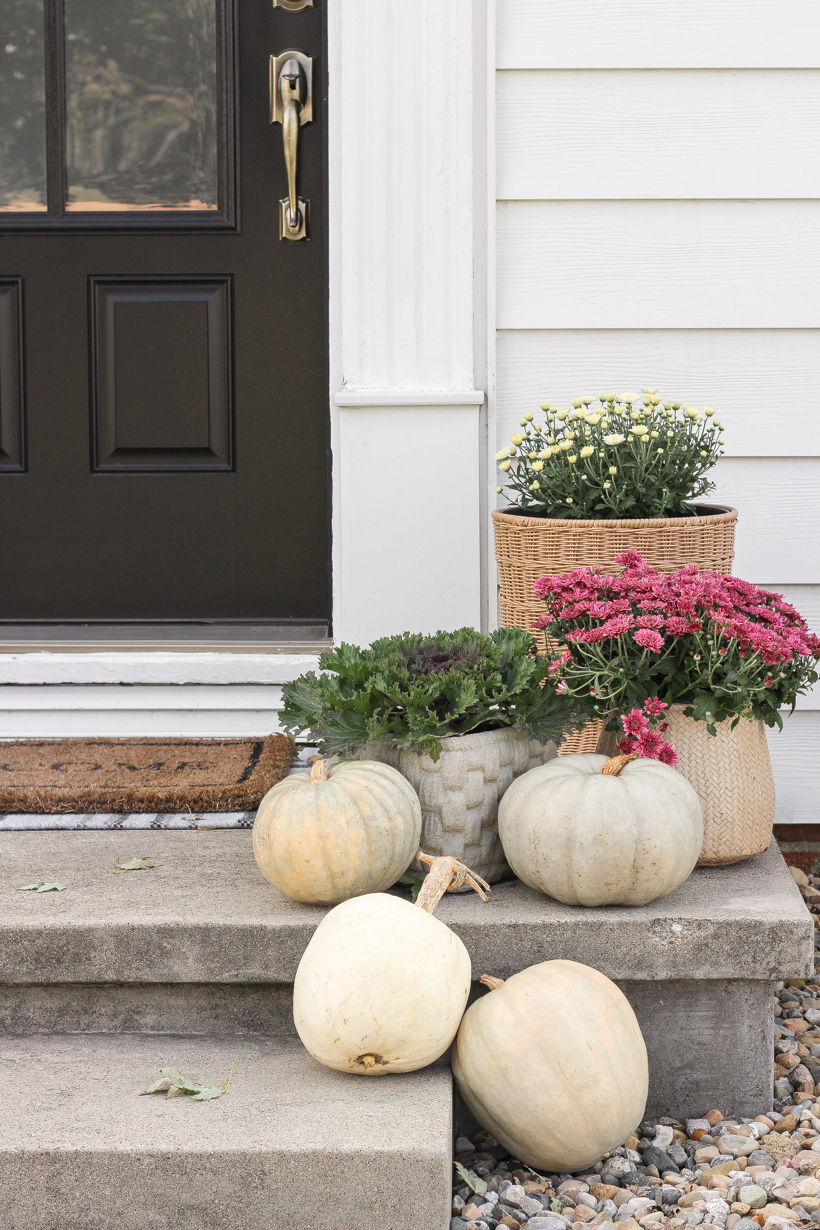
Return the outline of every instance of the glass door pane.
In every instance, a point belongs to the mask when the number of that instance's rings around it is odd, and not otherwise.
[[[218,190],[216,0],[65,0],[67,152],[68,212],[218,210]]]
[[[45,212],[47,208],[43,0],[3,0],[0,28],[0,212]]]

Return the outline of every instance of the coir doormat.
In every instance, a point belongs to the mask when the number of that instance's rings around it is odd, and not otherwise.
[[[290,740],[281,734],[260,738],[230,739],[192,739],[174,738],[27,740],[0,743],[0,812],[17,814],[238,812],[256,808],[267,790],[288,773],[295,748]]]

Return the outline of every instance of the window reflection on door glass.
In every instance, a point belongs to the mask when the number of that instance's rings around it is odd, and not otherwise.
[[[67,103],[67,211],[180,210],[217,210],[217,117],[215,0],[65,0]]]
[[[0,7],[3,19],[0,25],[0,212],[41,212],[47,210],[45,140],[44,53],[43,0],[2,0]]]

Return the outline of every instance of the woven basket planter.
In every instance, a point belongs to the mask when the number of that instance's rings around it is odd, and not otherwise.
[[[705,723],[684,716],[682,705],[671,705],[663,717],[670,723],[664,737],[673,744],[679,758],[676,767],[695,789],[703,809],[704,841],[698,866],[728,865],[760,854],[768,848],[772,837],[775,806],[775,791],[765,727],[763,721],[742,719],[732,731],[730,718],[717,725],[717,736],[709,736]],[[612,754],[617,736],[614,732],[603,732],[597,749],[605,754]]]
[[[731,573],[737,510],[720,506],[702,506],[705,515],[688,517],[626,520],[579,520],[532,517],[512,511],[493,510],[496,558],[500,577],[500,614],[502,627],[518,626],[530,632],[545,610],[542,602],[533,597],[533,584],[541,576],[563,574],[585,566],[600,566],[607,570],[617,570],[616,557],[628,549],[637,550],[649,566],[669,574],[688,564],[696,564],[703,570]],[[595,751],[602,724],[592,721],[563,739],[558,754]]]
[[[390,764],[406,777],[418,794],[422,810],[421,848],[430,855],[453,855],[491,884],[514,875],[506,862],[497,827],[498,805],[504,793],[514,780],[529,769],[538,767],[556,755],[556,743],[531,739],[522,731],[508,727],[487,732],[447,737],[441,740],[442,749],[439,759],[434,762],[428,755],[392,747],[382,740],[371,741],[357,754],[357,758],[377,760]],[[427,868],[414,861],[409,869],[426,875]]]

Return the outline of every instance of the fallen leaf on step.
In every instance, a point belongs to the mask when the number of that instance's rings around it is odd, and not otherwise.
[[[72,867],[70,876],[68,881],[64,883],[58,882],[48,882],[40,880],[33,882],[33,883],[18,887],[18,891],[34,891],[39,893],[53,891],[61,892],[67,888],[69,882],[74,878],[75,871]]]
[[[184,1094],[190,1096],[192,1100],[211,1100],[222,1096],[228,1089],[236,1062],[234,1059],[227,1079],[220,1084],[215,1086],[203,1084],[182,1075],[176,1067],[171,1066],[161,1069],[161,1079],[155,1082],[146,1089],[142,1094],[151,1094],[159,1092],[166,1092],[166,1098],[176,1097]]]
[[[476,1177],[470,1175],[465,1167],[460,1162],[455,1162],[454,1165],[457,1172],[464,1182],[472,1191],[478,1195],[482,1195],[486,1193],[487,1189],[487,1183],[483,1179]]]
[[[148,856],[140,858],[134,858],[124,863],[120,861],[119,856],[115,861],[114,870],[114,874],[121,872],[145,870],[153,868],[164,864],[152,861]]]

